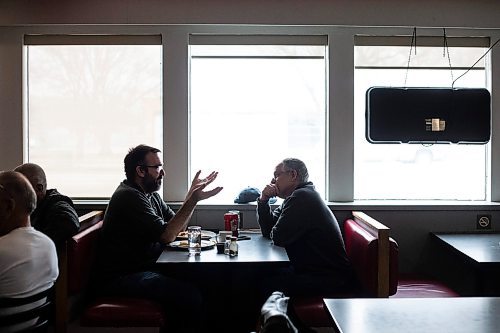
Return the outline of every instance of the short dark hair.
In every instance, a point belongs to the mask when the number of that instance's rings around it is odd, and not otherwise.
[[[305,163],[298,159],[294,158],[287,158],[282,161],[282,163],[285,169],[290,170],[295,170],[297,173],[298,178],[300,182],[307,182],[309,177],[308,171],[306,166]]]
[[[46,175],[42,167],[34,163],[25,163],[18,166],[13,170],[23,174],[30,182],[35,190],[38,184],[43,185],[43,192],[44,194],[47,188],[47,184]]]
[[[127,180],[132,181],[134,180],[136,172],[136,166],[145,164],[145,157],[149,152],[156,153],[161,152],[159,149],[149,146],[142,144],[130,149],[128,153],[124,159],[124,167]]]

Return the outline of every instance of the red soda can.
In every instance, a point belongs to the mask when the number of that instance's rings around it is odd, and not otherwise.
[[[238,237],[239,235],[239,231],[241,224],[240,215],[240,211],[236,210],[230,210],[229,213],[232,213],[236,215],[231,221],[231,226],[232,236]]]
[[[225,213],[224,216],[225,230],[228,231],[232,231],[232,222],[235,218],[237,221],[237,216],[239,215],[229,212],[227,213]]]

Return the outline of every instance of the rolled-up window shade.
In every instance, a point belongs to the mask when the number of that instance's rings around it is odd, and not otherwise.
[[[62,35],[59,34],[55,35],[24,35],[24,45],[162,45],[162,40],[161,35],[80,35],[76,34]]]
[[[194,34],[189,36],[189,44],[192,45],[328,45],[328,37],[324,35],[234,35]]]

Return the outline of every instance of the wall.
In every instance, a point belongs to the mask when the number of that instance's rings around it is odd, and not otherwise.
[[[500,2],[493,0],[425,0],[415,1],[387,0],[383,1],[363,0],[240,0],[233,1],[227,0],[85,0],[5,0],[0,2],[0,25],[39,24],[205,24],[275,24],[298,25],[405,26],[434,27],[467,27],[498,28],[498,14],[500,10]]]
[[[470,231],[475,231],[477,214],[492,214],[493,225],[491,230],[500,231],[500,213],[495,207],[493,212],[486,207],[467,209],[467,207],[440,207],[435,209],[418,206],[383,207],[374,207],[358,205],[330,205],[337,219],[341,223],[351,216],[351,210],[361,210],[392,229],[390,235],[398,242],[400,251],[400,271],[405,272],[427,272],[426,262],[430,259],[432,249],[429,243],[429,232]],[[220,227],[223,211],[211,211],[208,215],[198,213],[198,222],[202,223],[215,220]],[[253,208],[243,211],[245,215],[244,220],[247,227],[257,227],[255,212]]]
[[[475,35],[499,36],[499,25],[500,1],[440,0],[399,1],[302,0],[248,0],[232,1],[212,0],[208,1],[194,0],[64,0],[9,0],[0,2],[0,106],[0,169],[10,169],[21,163],[24,157],[23,110],[22,44],[23,32],[58,31],[76,32],[129,31],[155,30],[155,25],[172,24],[241,24],[256,25],[256,31],[267,32],[267,25],[287,25],[280,28],[282,33],[291,33],[302,25],[328,26],[335,29],[335,38],[343,39],[347,46],[355,33],[366,32],[363,28],[380,27],[383,33],[385,27],[400,27],[400,31],[409,31],[412,26],[457,28],[456,33],[460,33],[461,29],[474,29]],[[354,210],[362,210],[392,228],[392,235],[400,244],[402,271],[412,271],[424,266],[429,255],[426,251],[429,231],[457,231],[474,230],[477,212],[485,212],[493,215],[494,230],[500,222],[500,215],[497,204],[481,203],[444,205],[440,203],[419,204],[405,203],[392,206],[386,203],[370,205],[356,203],[332,204],[333,211],[341,222]],[[347,90],[335,90],[339,95],[332,99],[335,108],[341,116],[332,115],[331,124],[348,122],[352,107],[347,83],[353,78],[345,74],[353,60],[349,58],[350,50],[338,49],[334,55],[339,57],[343,65],[331,69],[331,74],[340,75],[341,86],[337,81],[331,84]],[[193,218],[193,222],[208,228],[217,228],[221,226],[223,213],[232,206],[200,206]],[[500,197],[497,192],[500,187],[500,154],[492,154],[492,191],[494,199]],[[494,92],[499,91],[497,79],[500,75],[499,50],[494,50],[492,56],[493,80],[492,84]],[[246,205],[238,208],[244,211],[246,226],[256,226],[254,206]],[[350,169],[349,151],[329,151],[334,156],[342,156],[346,164],[337,166],[341,169]],[[340,192],[351,181],[348,176],[345,182],[340,181],[335,188]],[[346,140],[343,132],[348,126],[340,125],[340,134],[332,140]],[[500,146],[495,129],[492,136],[492,149]],[[183,189],[175,184],[169,184],[170,190],[182,193]],[[499,102],[498,94],[493,96],[494,116]],[[182,173],[182,168],[178,167],[173,172]],[[166,82],[175,86],[179,82]],[[336,173],[336,167],[329,172]],[[85,204],[82,209],[90,207]]]
[[[452,204],[435,206],[429,205],[408,204],[400,203],[383,205],[377,204],[347,203],[333,203],[329,205],[340,224],[351,216],[352,211],[361,211],[376,219],[390,228],[390,236],[396,240],[399,246],[399,255],[400,273],[418,272],[432,275],[434,248],[430,243],[429,234],[433,232],[478,232],[476,225],[478,215],[490,215],[492,222],[491,229],[480,230],[479,232],[500,232],[500,212],[496,204],[485,204],[481,205],[469,204],[461,206]],[[223,214],[229,210],[239,210],[243,216],[243,227],[247,229],[259,228],[256,218],[256,204],[207,205],[199,204],[189,224],[201,226],[205,229],[216,230],[224,230]],[[86,204],[80,203],[79,215],[94,209],[105,209],[106,204]],[[176,211],[181,205],[174,203],[170,206]]]

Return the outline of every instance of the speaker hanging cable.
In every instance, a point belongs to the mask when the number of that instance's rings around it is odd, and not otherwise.
[[[445,55],[447,54],[450,71],[452,86],[454,81],[453,72],[452,68],[450,55],[447,40],[446,30],[447,29],[443,28],[443,57],[447,56]]]
[[[414,27],[413,30],[412,37],[411,41],[409,54],[408,58],[406,71],[405,76],[403,88],[404,87],[406,88],[407,79],[410,65],[412,49],[414,48],[415,55],[417,54],[416,47],[417,49],[417,44],[416,27]]]
[[[454,88],[454,86],[457,80],[458,80],[464,76],[466,74],[482,59],[491,51],[493,47],[494,47],[499,43],[500,39],[498,39],[478,60],[469,68],[461,75],[452,82],[452,88]]]

